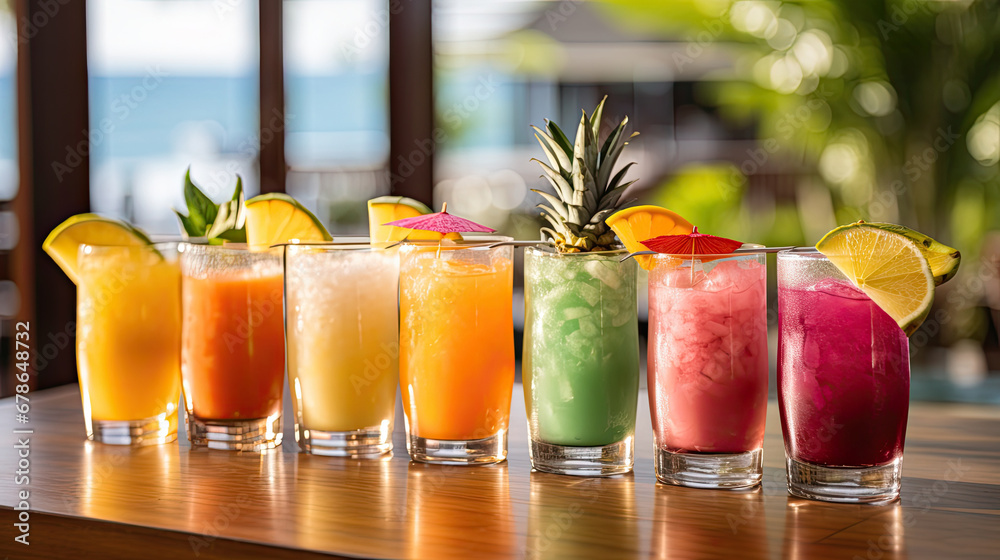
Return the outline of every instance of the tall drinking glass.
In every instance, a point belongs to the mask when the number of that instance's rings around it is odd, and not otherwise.
[[[766,261],[763,253],[708,255],[656,255],[649,279],[650,324],[648,382],[655,443],[655,472],[661,482],[685,486],[709,488],[742,488],[757,485],[762,478],[762,450],[767,402],[768,373],[766,291]]]
[[[396,251],[374,248],[366,243],[329,246],[292,245],[285,247],[285,294],[288,373],[295,411],[295,438],[302,450],[308,453],[363,458],[376,457],[392,449],[393,418],[398,380],[398,314],[397,301],[398,255]]]
[[[464,464],[501,462],[506,458],[509,416],[514,374],[512,307],[513,251],[510,245],[489,248],[488,244],[511,239],[490,237],[446,245],[409,243],[400,248],[400,375],[407,436],[407,450],[414,461]]]
[[[77,356],[84,417],[88,439],[110,444],[145,445],[174,441],[177,436],[177,409],[180,392],[180,341],[181,323],[180,278],[175,244],[160,244],[153,246],[81,246],[78,253],[79,275],[77,289]]]
[[[778,363],[779,405],[786,454],[788,489],[792,495],[826,501],[860,503],[884,503],[898,498],[909,394],[909,358],[907,337],[894,320],[851,283],[828,259],[815,250],[807,251],[785,251],[778,254],[779,351]]]
[[[182,244],[180,261],[183,278],[182,372],[189,439],[193,445],[220,449],[256,451],[275,447],[281,443],[281,417],[285,359],[282,313],[282,260],[280,249],[253,253],[241,245],[206,245]]]
[[[541,471],[584,476],[604,476],[625,473],[632,469],[639,380],[637,309],[637,266],[634,260],[619,262],[627,250],[593,253],[560,254],[550,248],[532,248],[525,249],[525,334],[522,366],[525,404],[528,416],[531,465]]]

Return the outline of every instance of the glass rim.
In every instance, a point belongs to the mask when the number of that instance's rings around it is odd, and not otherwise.
[[[147,250],[151,249],[157,251],[161,249],[177,248],[181,242],[177,241],[163,241],[146,244],[106,244],[80,243],[78,247],[78,253],[85,252],[88,254],[94,250],[103,251],[123,249],[132,250]]]
[[[404,240],[399,243],[400,249],[413,248],[431,248],[445,250],[472,250],[491,249],[490,245],[497,243],[504,243],[514,241],[514,238],[509,236],[489,235],[483,236],[473,236],[465,237],[460,241],[453,241],[446,245],[434,240]],[[498,249],[513,246],[504,245],[492,248]]]
[[[207,253],[211,252],[222,253],[256,255],[274,257],[281,256],[276,252],[282,248],[279,247],[269,247],[268,249],[256,251],[251,250],[248,244],[244,243],[228,243],[220,245],[214,245],[206,243],[193,243],[189,241],[178,243],[178,253],[188,253],[192,250]]]
[[[281,243],[276,243],[269,246],[269,248],[273,249],[281,247],[300,246],[325,247],[326,246],[334,248],[339,246],[360,244],[365,245],[371,245],[373,240],[368,236],[362,236],[347,235],[343,236],[332,236],[330,240],[320,241],[310,241],[304,242],[297,240]]]
[[[368,241],[357,243],[295,243],[282,245],[285,248],[290,250],[285,252],[285,254],[332,253],[347,251],[351,252],[364,251],[387,251],[387,247],[378,246]]]
[[[556,250],[554,246],[550,245],[535,245],[526,247],[524,252],[530,251],[546,257],[559,258],[574,258],[590,256],[604,257],[613,256],[622,256],[630,253],[622,244],[614,249],[603,251],[575,252],[573,253],[562,253]]]
[[[713,253],[709,254],[687,254],[659,253],[651,255],[638,255],[651,257],[658,260],[668,258],[693,260],[709,258],[714,259],[730,258],[766,256],[765,252],[751,252],[746,252]],[[739,249],[762,249],[766,247],[765,245],[752,243],[744,243]]]
[[[828,260],[827,257],[820,252],[814,247],[796,247],[798,248],[779,251],[777,254],[777,258],[782,259],[807,259]]]

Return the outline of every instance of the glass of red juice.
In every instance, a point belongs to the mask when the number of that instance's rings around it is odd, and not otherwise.
[[[898,499],[909,398],[909,365],[908,338],[896,322],[847,279],[829,260],[816,250],[781,251],[777,257],[779,318],[778,383],[779,408],[786,454],[788,492],[795,496],[825,501],[854,503],[885,503]]]
[[[756,486],[762,479],[762,456],[768,389],[767,314],[766,303],[766,261],[763,253],[714,255],[657,255],[649,275],[649,304],[648,389],[655,444],[655,473],[660,482],[688,487],[737,489]]]

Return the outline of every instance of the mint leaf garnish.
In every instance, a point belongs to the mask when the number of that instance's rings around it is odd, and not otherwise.
[[[185,215],[175,210],[181,225],[182,233],[185,238],[194,237],[205,237],[213,244],[220,244],[224,241],[246,243],[244,193],[241,176],[237,175],[237,184],[231,200],[216,205],[190,178],[190,166],[185,176],[184,195],[188,213]]]

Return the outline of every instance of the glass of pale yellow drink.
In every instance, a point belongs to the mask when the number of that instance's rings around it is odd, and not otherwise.
[[[391,451],[394,410],[398,379],[398,254],[396,250],[376,248],[361,240],[357,243],[290,245],[285,247],[285,326],[288,374],[294,405],[296,441],[305,453],[360,458],[376,457]]]

